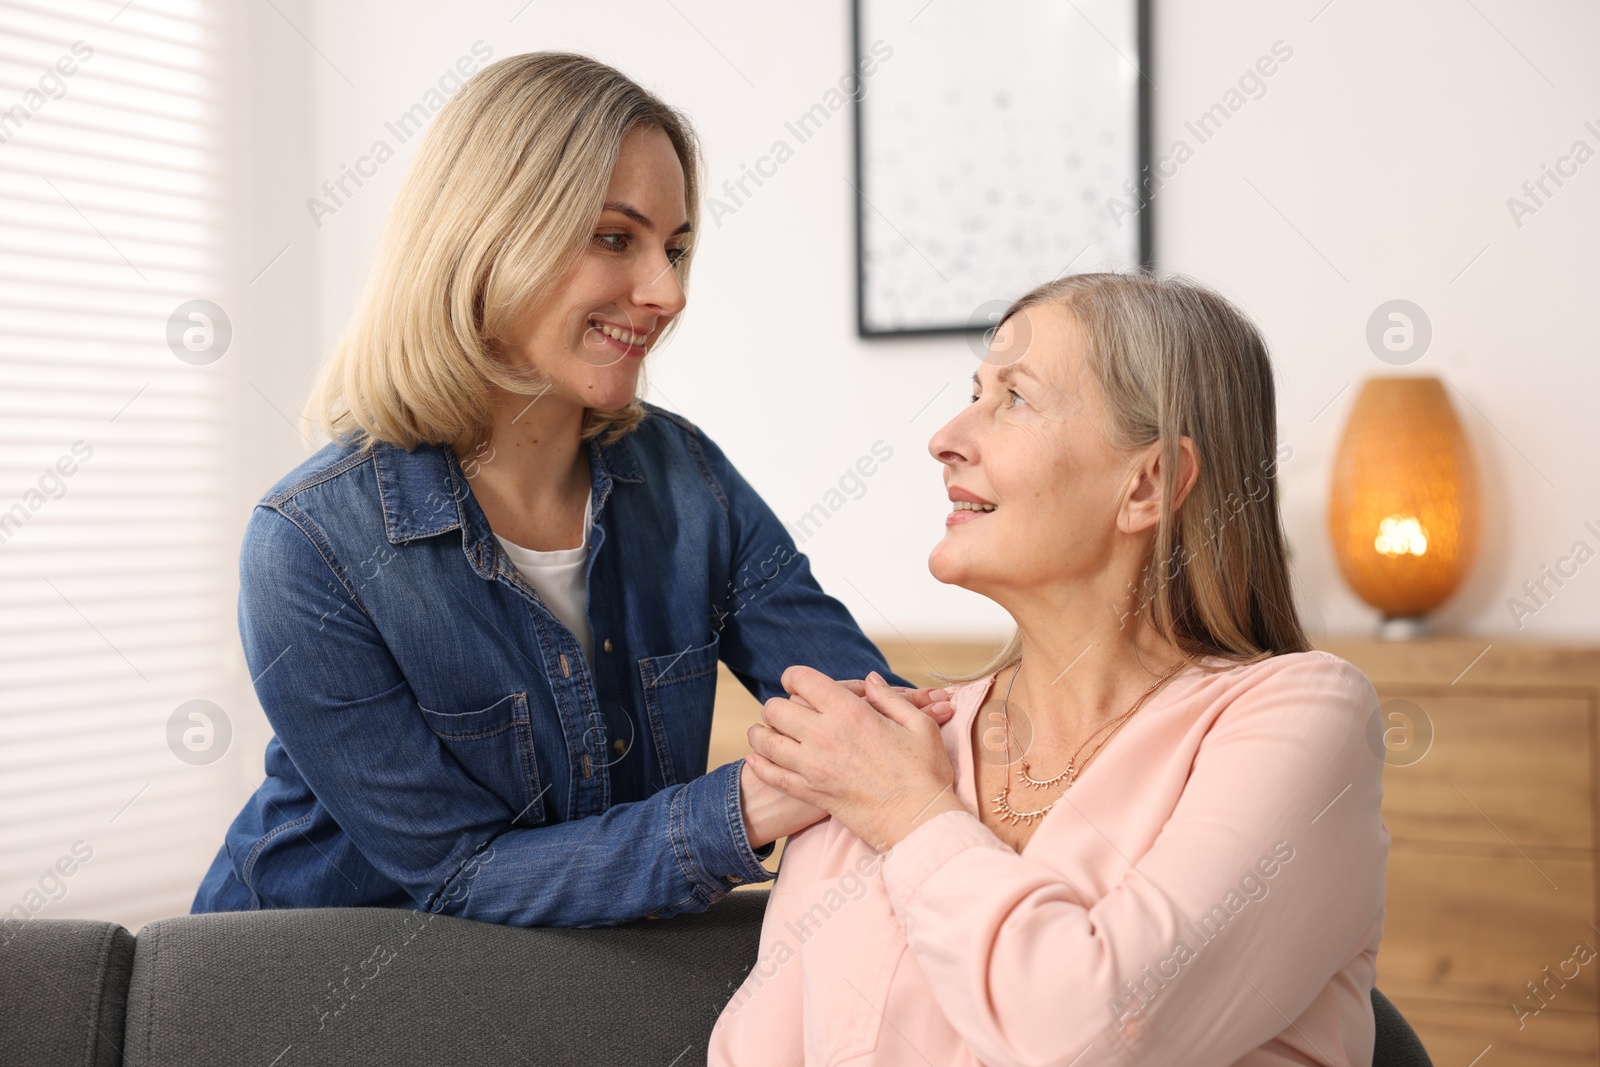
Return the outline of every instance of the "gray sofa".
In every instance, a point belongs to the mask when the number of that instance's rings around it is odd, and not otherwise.
[[[703,1064],[709,1031],[756,957],[765,890],[737,891],[704,914],[603,929],[520,929],[384,909],[327,909],[184,916],[151,923],[136,938],[116,923],[46,919],[0,923],[0,1065],[22,1067],[171,1067],[456,1064],[493,1067]],[[1427,1054],[1393,1006],[1376,991],[1379,1067],[1429,1065]]]

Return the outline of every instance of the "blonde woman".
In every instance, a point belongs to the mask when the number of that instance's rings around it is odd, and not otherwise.
[[[324,371],[311,405],[334,440],[264,496],[248,524],[241,557],[240,627],[251,676],[275,734],[266,751],[266,779],[234,821],[193,903],[194,912],[313,906],[394,906],[516,925],[600,925],[701,910],[741,883],[763,881],[773,842],[823,814],[756,780],[741,760],[705,774],[718,661],[761,697],[777,695],[782,669],[802,661],[851,679],[888,668],[844,608],[821,591],[783,526],[712,441],[684,419],[641,403],[642,364],[684,310],[698,209],[699,167],[693,134],[682,116],[612,68],[579,55],[543,53],[509,57],[478,72],[436,117],[400,190],[362,304]],[[911,693],[936,718],[949,707]]]
[[[1226,301],[1190,283],[1141,275],[1083,275],[1044,285],[1013,304],[975,377],[972,403],[931,439],[953,507],[929,564],[934,577],[987,595],[1010,611],[1018,631],[989,667],[950,691],[956,714],[941,728],[874,678],[862,699],[813,668],[794,667],[750,736],[755,776],[831,814],[790,838],[765,917],[758,960],[713,1030],[711,1064],[1058,1065],[1370,1064],[1375,1037],[1370,997],[1382,926],[1387,832],[1380,818],[1382,756],[1367,741],[1377,699],[1368,680],[1344,660],[1309,648],[1292,599],[1279,516],[1272,369],[1258,331]]]

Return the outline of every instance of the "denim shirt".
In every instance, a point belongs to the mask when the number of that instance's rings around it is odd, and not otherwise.
[[[705,774],[719,659],[760,700],[784,695],[778,679],[790,664],[807,664],[842,679],[877,671],[901,685],[842,605],[822,592],[784,526],[711,441],[679,416],[650,407],[638,428],[611,444],[588,443],[594,522],[585,570],[594,662],[504,555],[451,448],[327,445],[270,490],[252,513],[241,550],[239,624],[255,690],[275,733],[265,752],[266,779],[235,819],[193,903],[194,913],[282,907],[393,906],[511,925],[594,926],[703,910],[738,884],[771,878],[746,836],[738,786],[743,759]]]

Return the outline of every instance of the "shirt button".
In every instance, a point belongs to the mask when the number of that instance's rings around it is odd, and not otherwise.
[[[603,641],[603,652],[609,653],[613,651],[613,642],[608,638]]]
[[[621,739],[615,739],[612,746],[614,751],[620,755],[626,751],[626,742]]]

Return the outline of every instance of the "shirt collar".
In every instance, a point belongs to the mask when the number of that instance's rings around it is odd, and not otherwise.
[[[493,535],[486,519],[469,491],[467,480],[453,449],[448,445],[423,444],[410,451],[380,441],[372,446],[375,476],[383,509],[386,536],[391,544],[401,544],[458,529],[468,530],[468,551]],[[594,520],[598,522],[614,482],[641,483],[644,476],[628,434],[608,445],[591,438],[589,445]]]

